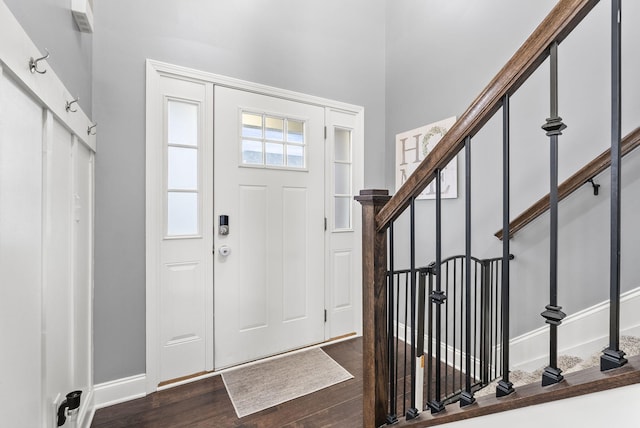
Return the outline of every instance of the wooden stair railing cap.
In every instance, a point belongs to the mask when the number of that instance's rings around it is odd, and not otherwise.
[[[608,149],[595,158],[558,186],[558,200],[560,201],[564,199],[586,183],[591,178],[596,176],[608,168],[611,164],[610,149]],[[519,231],[537,218],[549,209],[549,193],[536,202],[510,222],[509,234],[511,238]],[[623,138],[621,142],[621,155],[624,156],[632,151],[640,145],[640,126]],[[502,240],[503,236],[503,230],[501,229],[494,234],[498,239]]]
[[[376,224],[378,231],[387,228],[391,221],[397,218],[409,204],[412,197],[416,197],[433,180],[436,170],[444,168],[457,154],[463,147],[465,138],[476,134],[500,107],[504,96],[513,94],[547,57],[550,45],[554,42],[560,43],[597,4],[599,0],[560,0],[524,43],[460,117],[457,121],[390,200],[381,210],[376,217]]]

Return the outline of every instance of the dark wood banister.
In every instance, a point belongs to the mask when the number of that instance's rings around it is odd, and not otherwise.
[[[500,107],[504,95],[512,95],[547,57],[551,43],[555,41],[562,42],[567,36],[594,7],[599,0],[560,0],[541,23],[513,56],[472,103],[436,146],[409,177],[392,198],[380,211],[376,217],[376,228],[378,232],[387,228],[391,222],[399,216],[409,204],[412,197],[417,196],[433,179],[436,170],[444,168],[458,153],[463,147],[465,138],[476,134]]]
[[[558,186],[558,200],[561,201],[583,185],[590,179],[594,177],[611,166],[610,148],[602,153]],[[510,239],[517,232],[544,213],[549,209],[549,193],[536,202],[512,221],[511,220],[509,231]],[[632,151],[640,145],[640,126],[624,137],[621,143],[621,155],[623,156]],[[502,240],[503,234],[503,230],[501,229],[494,234],[498,239]]]

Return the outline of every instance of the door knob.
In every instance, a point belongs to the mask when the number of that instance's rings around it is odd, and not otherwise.
[[[231,252],[231,248],[225,245],[224,245],[220,247],[218,251],[221,256],[225,257],[229,256]]]

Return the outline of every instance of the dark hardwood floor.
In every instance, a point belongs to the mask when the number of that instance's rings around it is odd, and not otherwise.
[[[145,397],[95,411],[92,428],[141,427],[217,427],[221,428],[232,427],[336,427],[355,428],[362,427],[362,338],[349,340],[324,346],[323,350],[352,374],[355,378],[317,392],[240,419],[237,417],[220,375],[151,394]]]

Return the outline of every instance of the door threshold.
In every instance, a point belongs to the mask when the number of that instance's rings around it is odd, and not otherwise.
[[[311,349],[320,348],[329,344],[334,344],[353,339],[358,337],[357,333],[353,332],[348,334],[329,339],[319,343],[296,349],[244,363],[218,370],[210,371],[205,371],[161,382],[158,386],[157,391],[161,391],[186,384],[209,378],[215,376],[223,374],[226,372],[245,367],[248,367],[263,362],[279,358],[283,356],[299,353]]]

